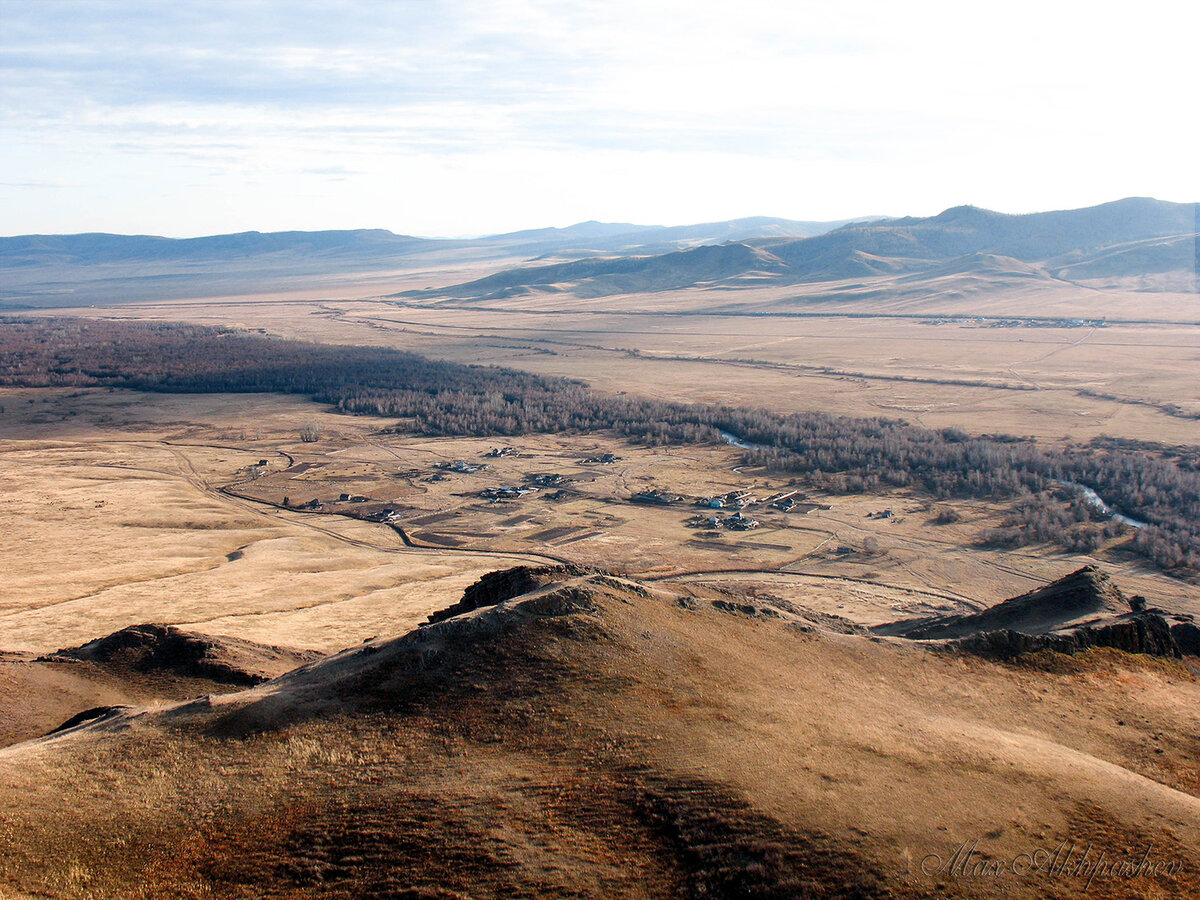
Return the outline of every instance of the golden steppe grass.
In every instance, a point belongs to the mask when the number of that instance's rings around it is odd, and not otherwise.
[[[319,523],[299,514],[268,510],[218,493],[219,485],[242,478],[239,471],[265,457],[278,467],[303,424],[314,420],[352,431],[368,431],[382,423],[331,415],[314,404],[283,397],[143,396],[125,392],[5,391],[0,460],[7,491],[0,509],[0,527],[9,537],[0,553],[7,580],[0,604],[3,649],[45,652],[82,643],[132,623],[164,622],[276,644],[332,651],[378,633],[382,627],[405,627],[454,600],[480,573],[520,561],[502,554],[473,557],[405,549],[394,531],[337,517],[322,517]]]
[[[706,288],[584,299],[561,292],[476,302],[374,297],[380,285],[347,277],[319,300],[288,296],[189,300],[69,311],[74,314],[125,316],[236,325],[309,340],[386,345],[462,362],[497,363],[546,374],[582,378],[600,390],[776,409],[901,418],[925,425],[1083,441],[1100,435],[1200,445],[1200,420],[1166,413],[1172,403],[1189,416],[1200,415],[1196,373],[1200,368],[1200,307],[1194,294],[1144,293],[1041,279],[1024,285],[963,275],[910,283],[889,276],[867,281],[730,289]],[[1105,319],[1105,327],[993,327],[978,316]],[[452,283],[480,272],[479,268],[409,274],[388,285],[400,289]]]
[[[391,420],[340,415],[298,398],[251,395],[161,395],[102,390],[8,391],[0,399],[5,408],[0,463],[9,490],[0,508],[0,525],[11,538],[0,549],[0,562],[9,574],[0,607],[5,650],[45,652],[86,642],[130,624],[161,622],[273,644],[330,651],[414,624],[456,598],[482,572],[523,562],[564,560],[612,568],[677,584],[726,584],[740,591],[772,594],[868,625],[905,617],[980,607],[1027,590],[1096,560],[1037,547],[1014,552],[979,548],[978,537],[1004,510],[987,503],[958,502],[959,523],[934,525],[940,507],[912,494],[830,496],[802,491],[806,511],[782,513],[760,503],[747,510],[762,526],[746,532],[689,527],[690,518],[715,512],[692,505],[692,499],[744,488],[760,499],[793,487],[788,478],[741,468],[738,449],[723,445],[648,449],[597,436],[532,436],[516,441],[520,456],[488,459],[492,440],[433,438],[387,433]],[[1125,589],[1173,612],[1200,614],[1193,587],[1149,570],[1119,553],[1120,539],[1100,561]],[[523,483],[537,472],[565,475],[567,496],[551,501],[548,488],[512,501],[489,502],[478,495],[484,488]],[[686,498],[665,507],[630,502],[633,493],[661,488]],[[488,463],[487,469],[433,481],[436,463]],[[352,517],[393,508],[413,547],[389,526]],[[303,444],[297,434],[307,422],[321,425],[321,441]],[[610,450],[622,458],[612,466],[582,460]],[[318,498],[318,511],[281,508],[285,497],[295,506]],[[341,494],[369,496],[369,504],[338,503]]]
[[[642,592],[574,584],[564,596],[586,597],[578,612],[523,613],[520,604],[471,617],[478,627],[448,625],[423,644],[381,641],[249,692],[129,714],[108,724],[0,751],[0,836],[6,861],[3,879],[16,896],[422,896],[545,896],[706,896],[752,896],[754,886],[791,885],[792,894],[917,897],[1179,897],[1198,890],[1195,749],[1200,727],[1196,677],[1179,664],[1144,666],[1119,654],[1098,654],[1066,672],[1023,669],[866,638],[801,630],[785,619],[720,611],[703,592],[685,603],[672,591]],[[976,846],[977,859],[1007,864],[1065,842],[1119,859],[1150,857],[1182,866],[1175,874],[1086,881],[1086,874],[933,872],[965,842]],[[412,665],[422,645],[442,649]]]

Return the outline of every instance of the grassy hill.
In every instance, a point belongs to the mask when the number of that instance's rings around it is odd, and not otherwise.
[[[782,219],[752,218],[685,226],[665,227],[588,221],[565,228],[544,228],[466,239],[435,239],[398,235],[382,229],[263,233],[257,232],[178,239],[141,235],[92,234],[0,236],[0,307],[29,308],[78,305],[82,303],[118,304],[127,302],[201,296],[221,296],[311,286],[322,277],[464,265],[494,260],[497,266],[546,257],[577,258],[602,253],[632,254],[654,252],[767,236],[819,234],[846,222],[805,222]]]
[[[1008,861],[1071,841],[1117,860],[1144,853],[1183,865],[1133,880],[1104,875],[1090,888],[1105,896],[1184,896],[1200,889],[1191,861],[1200,847],[1200,788],[1191,759],[1200,725],[1198,682],[1184,665],[1110,651],[1085,654],[1064,670],[1008,665],[875,637],[780,600],[645,585],[590,570],[552,567],[481,581],[463,612],[403,635],[370,641],[248,690],[118,713],[0,753],[5,888],[13,895],[336,897],[783,897],[1086,896],[1086,877],[1035,871],[984,878],[957,875],[951,862],[968,845],[981,860]]]
[[[1198,205],[1130,198],[1084,209],[1011,216],[969,206],[956,207],[930,218],[903,218],[850,224],[815,236],[748,239],[698,253],[678,252],[641,258],[589,259],[586,263],[518,268],[441,290],[405,295],[481,299],[495,299],[511,295],[514,287],[571,292],[582,297],[669,290],[701,285],[756,286],[766,283],[782,285],[906,275],[935,278],[954,270],[1000,278],[1013,276],[1047,280],[1117,279],[1170,273],[1177,277],[1160,284],[1145,281],[1133,289],[1193,289]]]

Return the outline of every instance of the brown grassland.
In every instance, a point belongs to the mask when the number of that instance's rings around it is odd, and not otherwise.
[[[1064,896],[1175,897],[1200,895],[1200,708],[1195,657],[1165,661],[1094,649],[1065,665],[1018,666],[871,636],[864,628],[900,619],[975,611],[1094,563],[1165,614],[1200,617],[1200,589],[1127,552],[1128,533],[1083,556],[1040,544],[1012,551],[982,546],[979,535],[1002,521],[1007,505],[979,500],[936,501],[912,490],[838,496],[742,463],[739,448],[723,444],[645,447],[602,434],[532,435],[513,439],[414,437],[386,418],[344,415],[294,395],[150,394],[101,388],[0,388],[1,560],[0,634],[0,897]],[[385,345],[457,362],[488,363],[583,380],[603,392],[907,420],[920,425],[1034,437],[1048,445],[1105,436],[1200,448],[1200,312],[1195,296],[1071,285],[987,286],[973,276],[941,276],[917,289],[898,279],[780,288],[708,289],[585,299],[552,292],[487,303],[389,298],[391,292],[465,280],[465,271],[432,271],[329,286],[328,295],[199,299],[55,312],[228,325],[327,343]],[[34,659],[145,622],[335,656],[245,692],[195,678]],[[998,862],[1069,840],[1124,857],[1150,848],[1182,870],[1138,879],[927,874],[921,862],[977,839],[982,857]],[[551,582],[450,622],[413,631],[488,571],[561,562],[605,569],[621,580],[562,570]],[[744,532],[691,521],[714,514],[696,499],[747,490],[758,527]],[[133,706],[48,740],[40,736],[83,708]],[[667,505],[633,502],[651,488],[681,498]],[[760,501],[793,490],[799,503],[787,512]],[[489,500],[484,490],[536,486],[519,497]],[[1047,316],[1105,321],[1100,325],[1036,322]]]

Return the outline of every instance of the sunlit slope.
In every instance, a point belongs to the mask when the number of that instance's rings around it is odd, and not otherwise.
[[[1082,880],[1029,877],[968,883],[948,872],[927,874],[968,840],[990,859],[1007,859],[1067,840],[1092,841],[1118,856],[1147,848],[1164,858],[1190,860],[1200,844],[1193,750],[1200,723],[1196,682],[1186,668],[1111,654],[1080,662],[1072,675],[999,665],[816,627],[791,610],[693,590],[684,596],[572,568],[494,583],[489,604],[404,635],[368,642],[249,691],[115,717],[1,755],[8,886],[64,896],[84,883],[96,893],[316,896],[505,896],[1083,896]],[[1109,884],[1111,896],[1182,896],[1196,891],[1195,873]],[[48,800],[33,808],[14,799],[33,789]]]

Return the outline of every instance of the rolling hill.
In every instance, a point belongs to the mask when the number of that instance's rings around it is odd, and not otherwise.
[[[485,898],[516,897],[1034,897],[1190,895],[1200,887],[1190,862],[1200,847],[1200,789],[1191,760],[1200,723],[1197,681],[1183,664],[1113,651],[1085,653],[1064,667],[1017,666],[862,633],[779,600],[640,583],[594,570],[549,567],[488,575],[434,622],[394,637],[375,639],[242,691],[107,712],[0,751],[2,882],[7,895]],[[1151,854],[1159,868],[1138,877],[1006,867],[1001,882],[964,875],[952,861],[969,846],[977,859],[1008,863],[1070,843],[1119,861]]]
[[[747,239],[724,244],[724,253],[673,253],[635,258],[594,259],[583,265],[519,267],[479,280],[429,292],[411,292],[404,296],[495,299],[510,295],[518,289],[571,292],[582,297],[642,291],[673,290],[697,285],[758,286],[766,282],[782,285],[899,276],[934,278],[956,271],[979,275],[1090,282],[1140,278],[1133,289],[1195,289],[1197,204],[1170,203],[1146,198],[1130,198],[1084,209],[1011,216],[969,206],[955,207],[931,218],[902,218],[850,224],[815,236]]]
[[[717,283],[759,275],[767,276],[786,271],[786,264],[769,252],[742,242],[730,242],[725,244],[704,246],[661,255],[590,259],[533,267],[509,269],[490,276],[450,288],[420,293],[469,299],[498,299],[525,293],[532,289],[552,291],[570,291],[580,297],[677,289],[707,283]]]
[[[764,218],[753,218],[678,227],[647,226],[619,223],[584,222],[565,228],[545,228],[467,239],[433,239],[394,234],[382,229],[307,232],[247,233],[179,239],[140,235],[95,234],[0,236],[0,308],[30,308],[232,294],[275,290],[332,275],[412,270],[432,266],[452,266],[494,260],[497,266],[547,257],[578,258],[603,253],[662,252],[687,247],[768,236],[817,234],[844,225],[845,221],[823,223]]]
[[[455,240],[419,238],[377,229],[311,232],[247,233],[183,239],[102,234],[0,237],[0,308],[18,309],[241,294],[308,287],[375,273],[487,264],[500,271],[465,282],[397,297],[461,300],[500,299],[531,292],[569,293],[581,297],[676,290],[695,286],[736,287],[885,279],[898,276],[937,277],[959,268],[985,279],[1027,278],[1138,290],[1195,291],[1197,266],[1197,205],[1131,198],[1084,209],[1011,216],[970,206],[955,207],[933,217],[814,222],[761,217],[671,227],[595,222]]]

